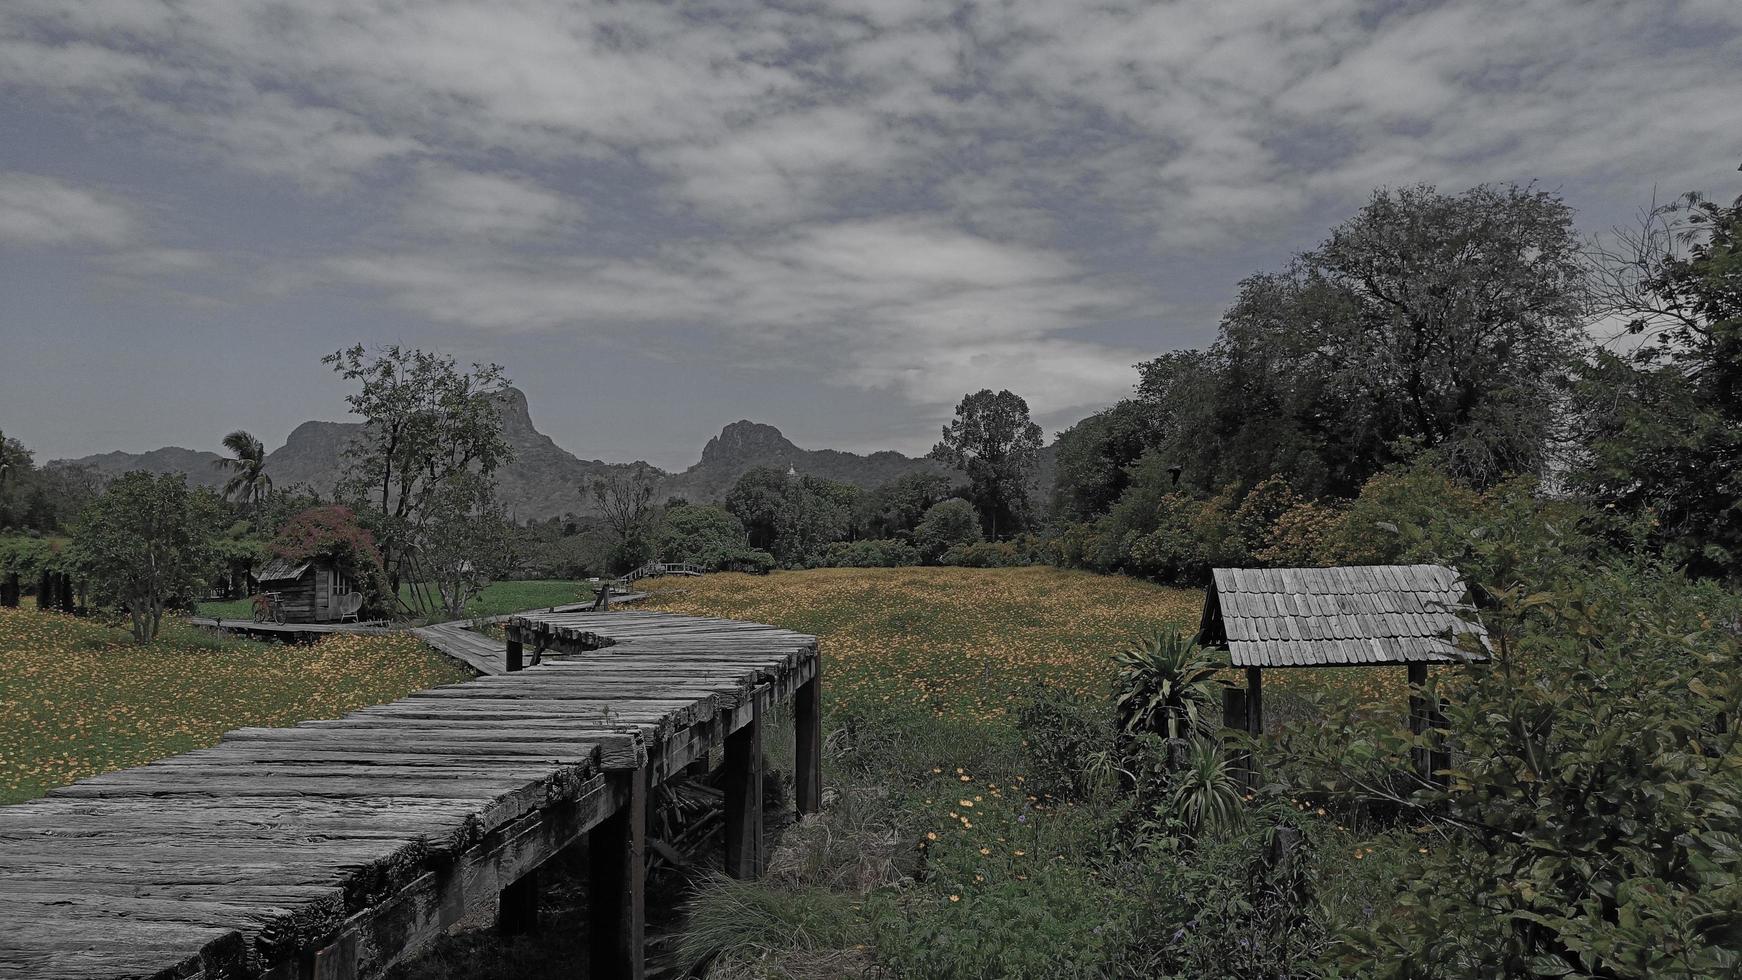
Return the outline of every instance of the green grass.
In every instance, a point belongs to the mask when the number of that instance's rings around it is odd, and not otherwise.
[[[467,605],[466,618],[478,618],[589,600],[593,598],[592,586],[582,581],[554,580],[550,581],[505,581],[491,583]],[[249,619],[253,615],[250,600],[246,598],[225,602],[202,602],[198,604],[199,615],[227,619]],[[410,589],[402,586],[402,595],[409,599]]]
[[[139,647],[126,630],[94,620],[39,612],[27,605],[19,609],[0,609],[0,804],[28,799],[82,777],[140,764],[215,743],[224,731],[247,725],[280,726],[311,718],[334,717],[363,706],[393,700],[418,690],[467,678],[470,673],[407,634],[332,636],[312,645],[259,643],[220,636],[212,631],[169,622],[155,643]]]

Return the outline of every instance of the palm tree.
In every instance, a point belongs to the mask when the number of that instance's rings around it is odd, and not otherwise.
[[[226,500],[235,497],[245,504],[258,504],[265,498],[272,486],[272,479],[264,470],[266,452],[262,442],[244,430],[235,430],[223,438],[223,444],[235,457],[214,461],[214,466],[231,474],[221,491]]]

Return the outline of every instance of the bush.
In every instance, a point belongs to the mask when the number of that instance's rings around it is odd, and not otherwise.
[[[1010,541],[996,542],[982,542],[964,545],[960,544],[952,546],[940,555],[937,560],[939,565],[981,568],[995,568],[1012,567],[1025,563],[1018,544]]]
[[[722,506],[685,504],[667,509],[661,518],[654,536],[653,548],[658,560],[666,562],[687,562],[701,565],[711,570],[719,570],[724,560],[743,551],[746,532],[743,524]]]
[[[1345,507],[1339,504],[1302,501],[1294,504],[1277,517],[1253,557],[1260,562],[1271,567],[1313,567],[1336,564],[1335,541],[1343,532],[1347,516]]]
[[[861,568],[910,566],[920,564],[920,553],[912,544],[896,539],[881,539],[834,543],[825,552],[824,561],[827,566]]]
[[[773,555],[765,550],[748,548],[742,548],[729,554],[722,556],[719,567],[720,571],[732,571],[756,574],[767,574],[775,568],[777,563]]]
[[[1474,543],[1468,568],[1496,603],[1487,617],[1496,648],[1495,661],[1453,674],[1455,695],[1445,710],[1454,759],[1444,788],[1412,775],[1409,751],[1421,741],[1397,732],[1395,721],[1346,719],[1289,730],[1274,747],[1274,778],[1338,801],[1395,806],[1407,825],[1429,825],[1441,840],[1414,875],[1398,881],[1394,912],[1349,929],[1346,965],[1368,975],[1396,977],[1510,976],[1699,977],[1734,974],[1742,925],[1742,778],[1738,707],[1742,700],[1737,640],[1727,624],[1739,613],[1737,598],[1658,568],[1562,561],[1545,567],[1542,548],[1510,532]]]
[[[979,517],[973,505],[961,499],[952,499],[938,503],[927,510],[914,532],[914,543],[926,561],[935,561],[953,546],[971,544],[982,540]]]

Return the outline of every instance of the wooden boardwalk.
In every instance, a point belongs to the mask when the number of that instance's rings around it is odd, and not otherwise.
[[[727,871],[747,877],[761,870],[761,716],[774,704],[791,699],[798,733],[797,798],[803,812],[819,804],[820,668],[815,638],[756,624],[655,613],[533,613],[508,619],[510,665],[528,645],[545,656],[542,665],[420,692],[403,700],[285,729],[241,729],[211,748],[79,781],[38,800],[0,808],[0,978],[344,978],[374,975],[474,909],[497,901],[500,928],[518,932],[537,924],[537,867],[582,840],[589,848],[591,977],[641,977],[646,807],[650,788],[723,745]]]
[[[219,619],[198,616],[186,619],[190,624],[259,638],[295,641],[311,641],[322,636],[341,633],[384,634],[394,632],[395,628],[387,625],[360,623],[287,623],[257,622],[245,618]]]

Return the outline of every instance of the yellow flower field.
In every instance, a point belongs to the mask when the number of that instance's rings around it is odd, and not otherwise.
[[[195,628],[166,623],[163,635],[150,647],[135,646],[126,630],[54,613],[0,608],[0,803],[21,801],[82,777],[134,765],[215,743],[224,731],[247,725],[283,726],[306,719],[338,716],[355,708],[392,700],[423,688],[463,680],[471,674],[407,634],[329,637],[313,645],[296,646],[223,639]]]
[[[1202,604],[1201,592],[1160,586],[1128,578],[1041,567],[985,569],[981,568],[823,569],[758,576],[732,573],[644,582],[653,594],[645,607],[758,621],[814,634],[821,638],[826,672],[825,695],[840,706],[873,701],[927,704],[937,712],[988,717],[1002,716],[1019,704],[1039,679],[1084,693],[1108,692],[1112,676],[1111,655],[1139,635],[1171,626],[1195,631]]]
[[[1202,591],[1161,586],[1128,577],[1039,566],[1003,569],[936,567],[880,569],[822,569],[757,576],[734,573],[638,582],[653,594],[643,607],[763,622],[817,635],[822,642],[826,668],[825,696],[843,707],[870,701],[924,704],[941,714],[999,717],[1021,704],[1037,679],[1087,694],[1109,693],[1113,674],[1111,656],[1137,638],[1168,626],[1195,633],[1204,601]],[[1335,690],[1365,702],[1402,704],[1408,693],[1402,668],[1317,668],[1266,671],[1265,691],[1298,694]]]

